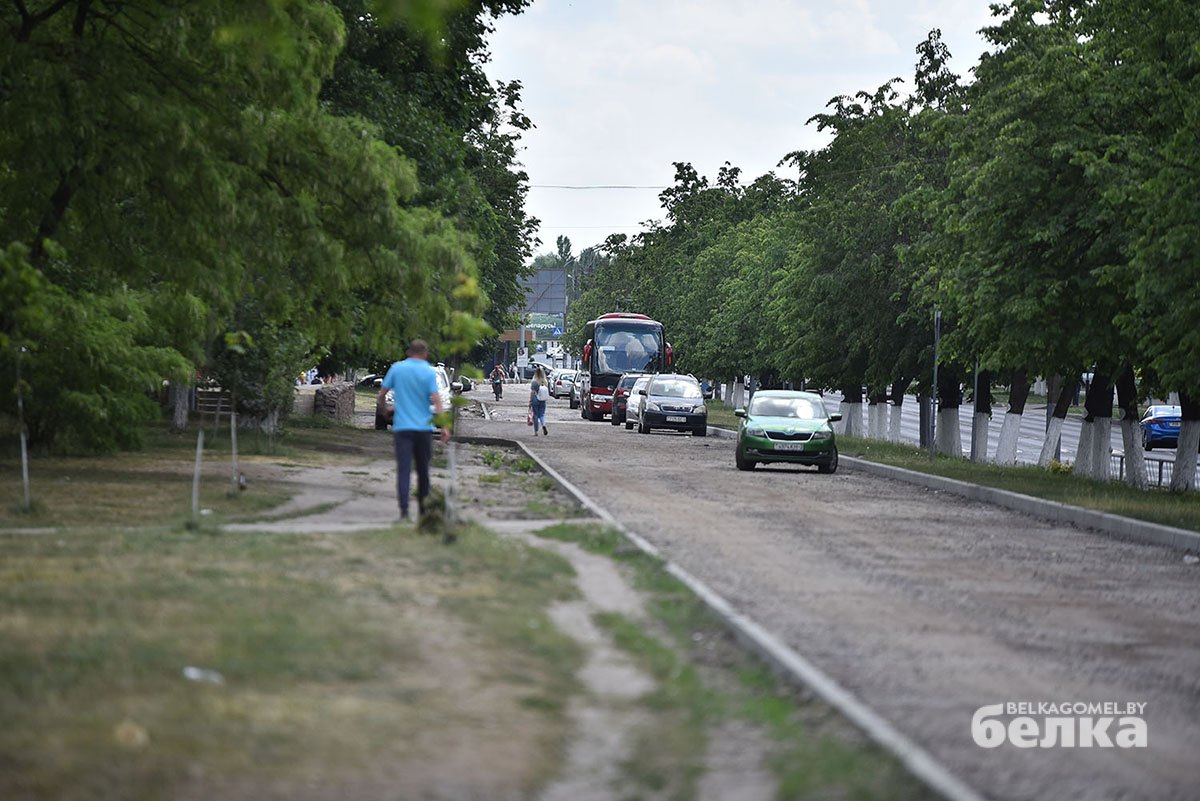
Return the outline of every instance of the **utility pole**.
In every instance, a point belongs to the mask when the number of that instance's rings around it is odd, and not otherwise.
[[[935,308],[934,317],[934,353],[932,377],[932,390],[930,394],[930,404],[931,408],[929,422],[930,426],[929,447],[929,455],[931,460],[936,458],[936,422],[938,406],[938,365],[940,353],[940,337],[941,315],[940,310]]]

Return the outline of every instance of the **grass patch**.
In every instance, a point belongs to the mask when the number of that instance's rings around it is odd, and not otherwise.
[[[838,436],[841,454],[997,488],[1072,505],[1196,531],[1200,531],[1200,492],[1178,494],[1155,490],[1140,491],[1119,482],[1099,482],[1059,471],[1048,471],[1029,464],[1005,467],[942,456],[931,462],[926,451],[917,446]]]
[[[708,425],[736,430],[740,424],[741,419],[734,415],[732,407],[720,400],[713,399],[706,402]]]
[[[485,449],[480,454],[480,458],[486,465],[495,469],[500,469],[504,461],[504,455],[501,451],[494,449]]]
[[[702,768],[708,732],[725,721],[743,721],[758,726],[769,735],[768,764],[779,780],[779,799],[847,798],[862,799],[927,799],[930,793],[889,756],[862,742],[860,736],[819,702],[804,700],[733,643],[729,634],[682,583],[664,571],[661,562],[631,547],[618,532],[599,526],[561,524],[538,531],[539,536],[576,543],[590,552],[607,555],[628,566],[636,588],[644,595],[652,622],[646,627],[618,614],[600,614],[596,620],[637,663],[657,680],[658,688],[645,699],[645,707],[655,715],[624,772],[646,789],[670,798],[690,798]]]
[[[0,731],[0,797],[43,799],[118,797],[136,801],[173,796],[171,788],[209,781],[252,787],[259,782],[360,781],[364,767],[413,763],[421,739],[449,727],[452,739],[472,736],[481,714],[494,716],[493,726],[513,726],[531,741],[523,786],[531,792],[555,769],[557,745],[570,729],[562,717],[563,699],[573,693],[580,656],[573,641],[558,633],[542,611],[549,600],[574,596],[571,567],[556,556],[469,529],[452,549],[400,529],[352,535],[199,535],[159,529],[130,532],[70,531],[52,537],[0,536],[0,713],[6,724]],[[187,682],[181,672],[188,665],[219,671],[224,685]],[[446,672],[463,673],[466,699],[441,679]],[[484,684],[492,708],[481,711],[469,688]]]

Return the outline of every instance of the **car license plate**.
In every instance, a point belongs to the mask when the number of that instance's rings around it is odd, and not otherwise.
[[[799,451],[804,450],[805,443],[797,442],[782,442],[773,444],[774,450],[781,451]]]
[[[683,423],[687,422],[687,418],[683,416],[667,416],[666,419],[667,422],[676,423]]]
[[[1181,424],[1177,421],[1172,421],[1167,424],[1169,428],[1180,428]]]

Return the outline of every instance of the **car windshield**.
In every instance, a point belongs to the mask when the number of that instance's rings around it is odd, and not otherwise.
[[[629,372],[652,372],[659,368],[661,333],[659,326],[635,325],[605,322],[596,326],[594,337],[597,350],[596,368],[599,373],[618,374]]]
[[[822,419],[827,416],[822,402],[804,398],[772,397],[765,397],[761,395],[752,399],[749,409],[749,414],[757,416],[793,418],[798,419]]]
[[[639,376],[627,376],[621,380],[620,384],[620,388],[627,389],[632,387],[639,380]]]
[[[659,379],[651,383],[648,394],[657,396],[681,398],[702,398],[701,391],[698,385],[693,381],[685,379]]]

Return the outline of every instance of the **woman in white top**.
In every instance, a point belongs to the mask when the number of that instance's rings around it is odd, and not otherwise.
[[[534,436],[538,434],[539,427],[544,436],[549,434],[545,422],[545,415],[549,395],[548,382],[543,368],[539,366],[530,386],[530,407],[533,417]]]

